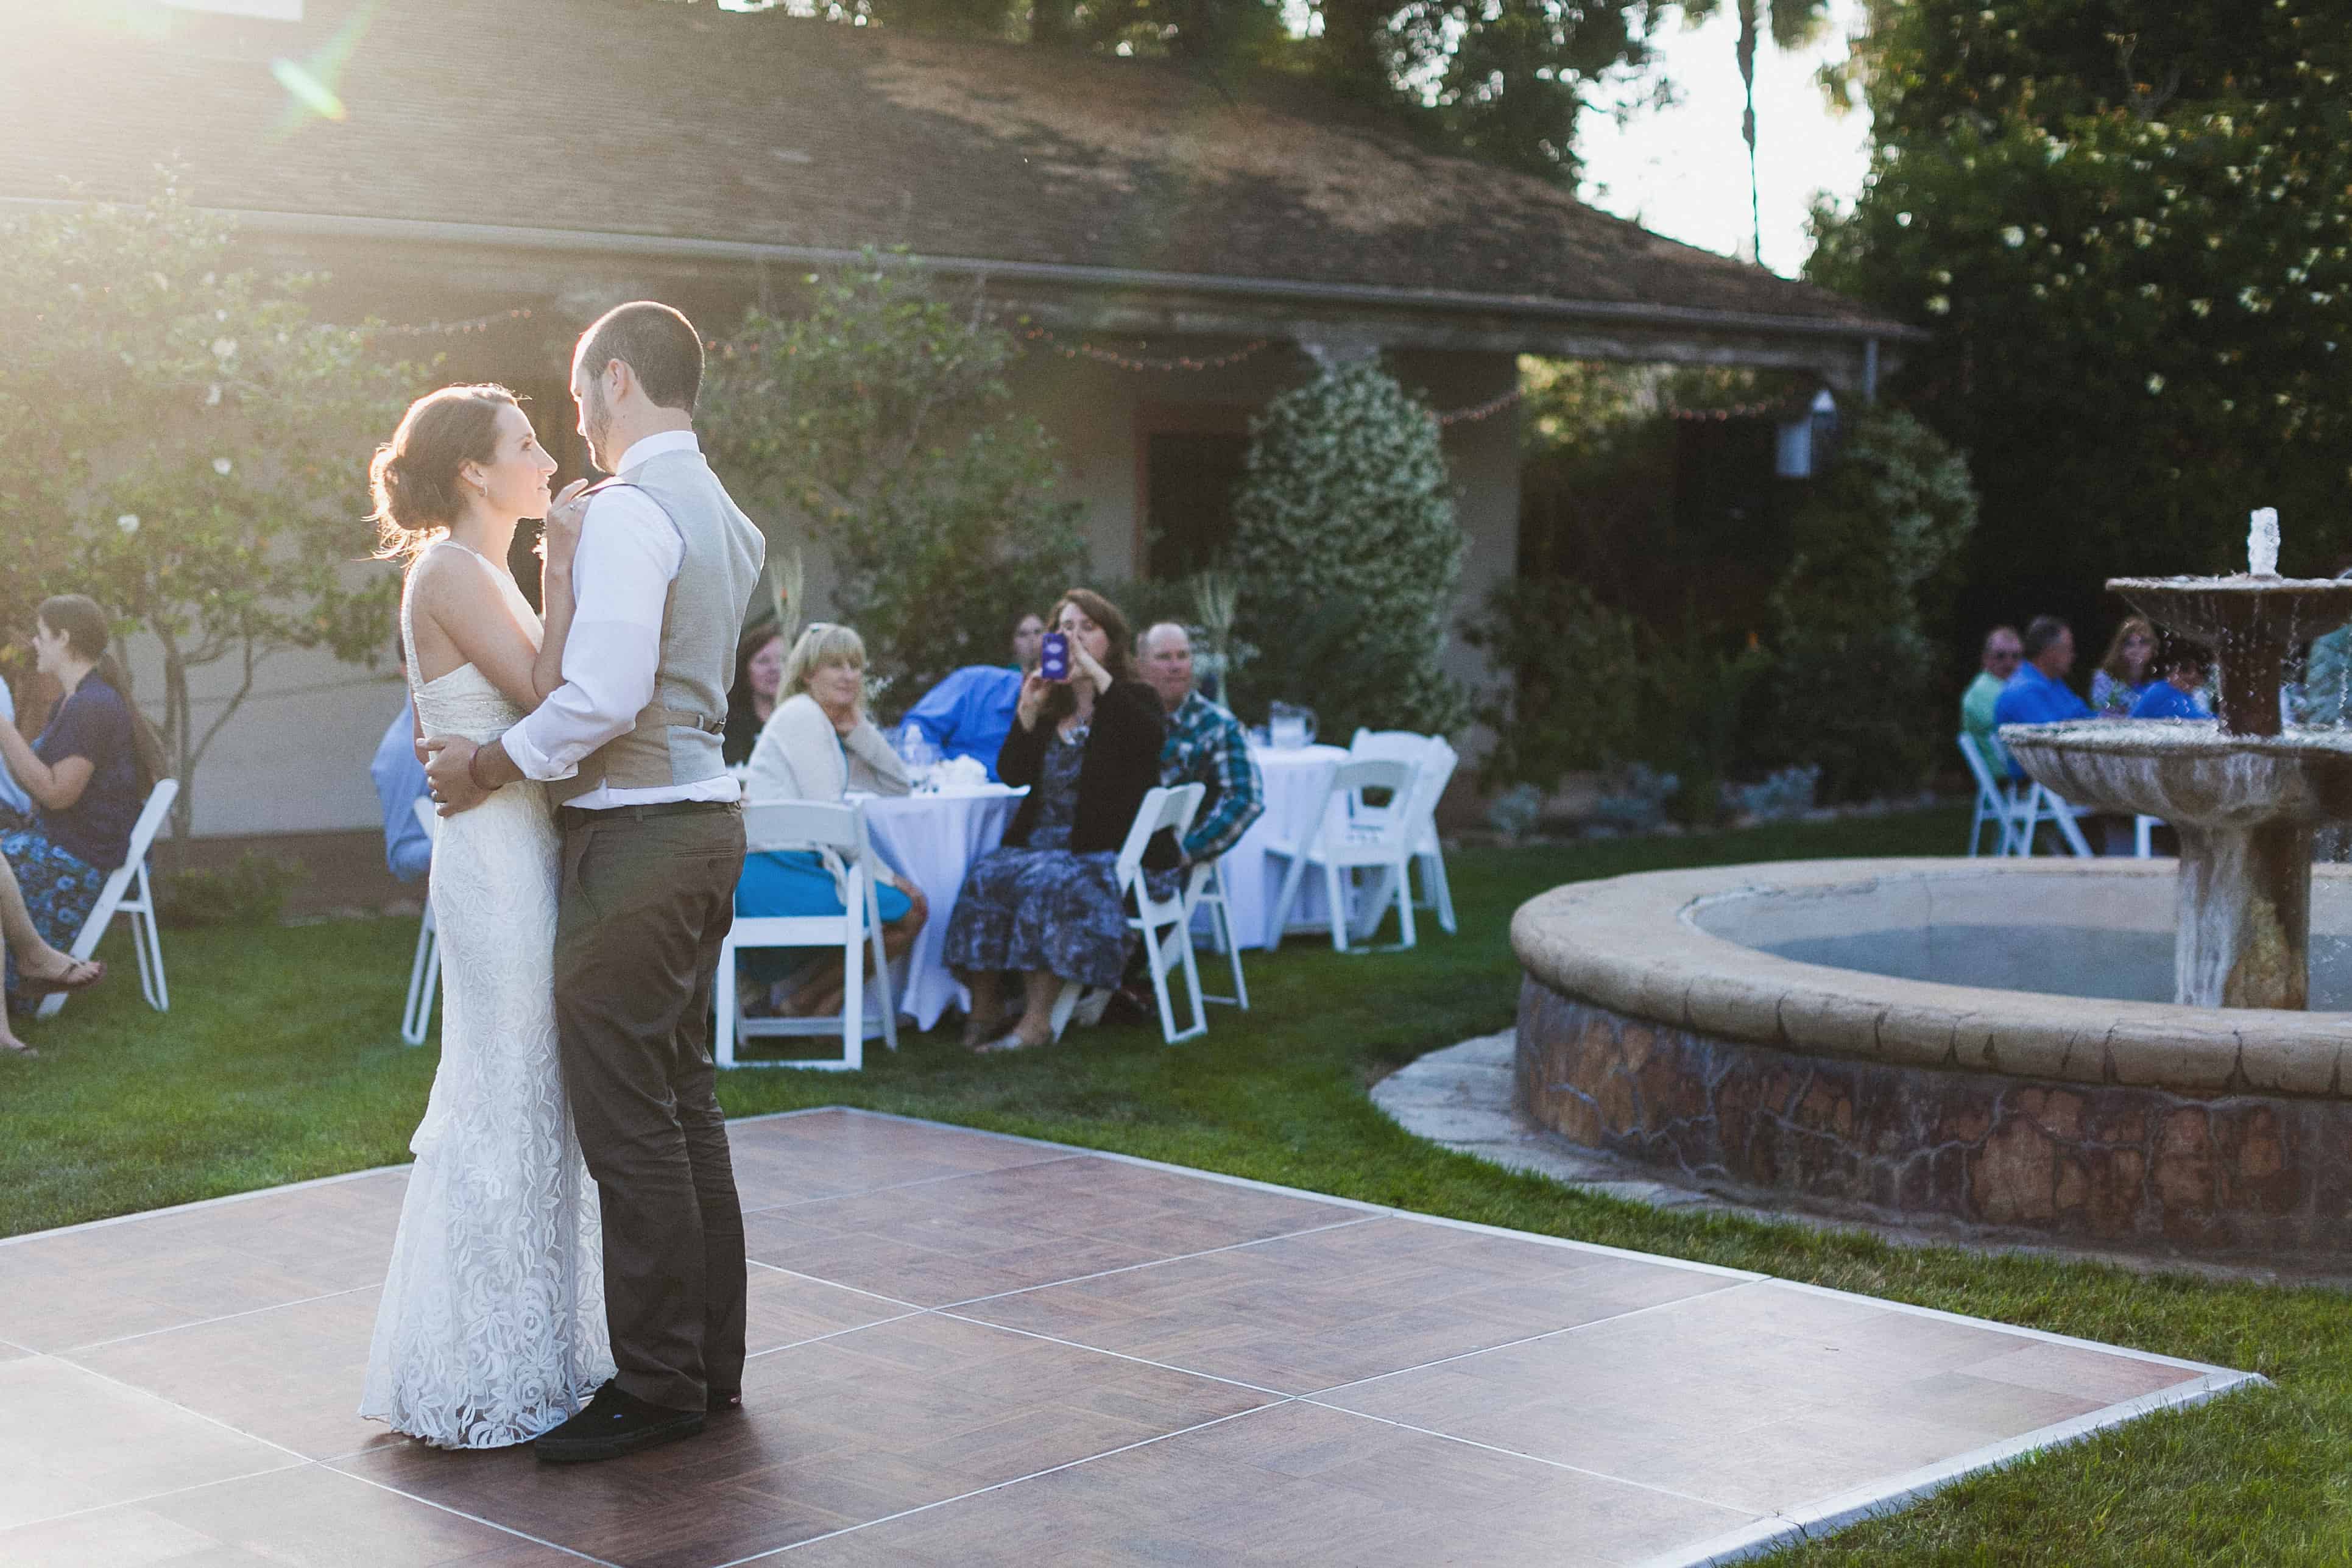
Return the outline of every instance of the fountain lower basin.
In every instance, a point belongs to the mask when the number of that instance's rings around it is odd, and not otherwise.
[[[1518,1096],[1530,1117],[1583,1144],[1750,1200],[1895,1223],[2127,1248],[2313,1263],[2315,1255],[2352,1253],[2352,1014],[2200,1008],[2164,1001],[2176,870],[2168,861],[1925,860],[1809,862],[1647,874],[1558,889],[1520,909],[1512,935],[1525,973],[1518,1018]],[[2312,885],[2314,996],[2322,1007],[2352,1007],[2352,868],[2321,868]]]
[[[2312,831],[2321,822],[2352,817],[2352,735],[2341,731],[2290,731],[2271,737],[2225,733],[2214,721],[2086,721],[2003,727],[2001,742],[2027,773],[2072,804],[2158,816],[2177,828],[2181,841],[2175,929],[2175,1001],[2202,1006],[2299,1008],[2307,1005]]]

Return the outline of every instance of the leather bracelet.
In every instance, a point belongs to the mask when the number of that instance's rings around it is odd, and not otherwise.
[[[475,763],[487,747],[478,747],[474,752],[470,754],[467,765],[467,776],[469,784],[485,794],[493,793],[499,786],[496,784],[485,784],[478,778],[475,771]]]

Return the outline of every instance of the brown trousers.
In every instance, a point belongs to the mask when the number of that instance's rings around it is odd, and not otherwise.
[[[709,1044],[713,974],[731,913],[745,844],[740,810],[730,806],[562,809],[562,882],[554,968],[559,1046],[566,1091],[581,1148],[600,1191],[607,1320],[621,1388],[656,1405],[700,1411],[709,1388],[740,1389],[745,1356],[746,1269],[743,1224]]]

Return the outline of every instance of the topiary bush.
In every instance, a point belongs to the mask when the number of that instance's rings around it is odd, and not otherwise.
[[[1235,492],[1235,572],[1240,592],[1236,632],[1258,651],[1235,685],[1240,702],[1255,713],[1274,699],[1307,703],[1316,709],[1322,735],[1339,739],[1360,725],[1446,733],[1467,718],[1466,694],[1441,668],[1450,611],[1460,575],[1464,542],[1455,523],[1448,471],[1432,410],[1372,362],[1334,369],[1275,400],[1254,423],[1244,478]]]

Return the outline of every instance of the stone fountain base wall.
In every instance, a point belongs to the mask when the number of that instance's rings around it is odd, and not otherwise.
[[[1973,967],[1988,928],[2090,973],[2101,966],[2085,933],[2108,928],[2137,942],[2167,915],[2173,877],[2168,862],[2008,860],[1816,862],[1655,873],[1559,888],[1531,901],[1515,918],[1512,939],[1525,973],[1518,1013],[1517,1088],[1523,1110],[1573,1142],[1746,1200],[1900,1224],[1963,1226],[2109,1248],[2268,1258],[2305,1268],[2352,1255],[2352,1013],[2222,1010],[1915,978]],[[2329,871],[2316,890],[2330,938],[2352,931],[2352,868]],[[1885,964],[1886,973],[1784,956],[1773,948]],[[1959,962],[1936,955],[1944,932],[1960,933]]]
[[[1607,1151],[1692,1184],[1847,1216],[1901,1222],[1947,1221],[2110,1245],[2168,1244],[2202,1252],[2266,1254],[2352,1250],[2352,1104],[2256,1095],[2187,1096],[2152,1088],[2053,1083],[1992,1074],[1868,1064],[1729,1041],[1570,999],[1528,979],[1519,1003],[1517,1069],[1520,1103],[1537,1121],[1585,1146]]]

